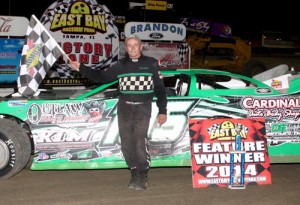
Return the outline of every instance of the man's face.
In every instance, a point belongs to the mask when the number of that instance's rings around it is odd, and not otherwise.
[[[139,58],[141,55],[142,48],[142,44],[140,44],[140,42],[136,39],[133,38],[128,40],[126,45],[125,46],[127,47],[125,47],[128,54],[130,58]]]

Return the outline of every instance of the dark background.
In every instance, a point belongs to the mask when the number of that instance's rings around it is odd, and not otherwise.
[[[260,37],[263,31],[279,31],[291,36],[300,36],[300,27],[299,8],[296,4],[296,1],[284,0],[286,1],[267,1],[261,0],[247,1],[243,0],[237,1],[190,0],[170,0],[166,1],[174,5],[173,9],[166,12],[162,11],[132,10],[129,11],[129,0],[96,0],[100,4],[106,5],[113,15],[126,16],[128,20],[156,22],[176,22],[182,17],[187,17],[189,16],[197,18],[231,25],[232,29],[233,35],[239,36],[245,39],[261,38]],[[1,0],[0,15],[23,16],[27,17],[29,19],[32,14],[34,14],[39,18],[43,13],[55,0]],[[133,2],[139,2],[144,3],[146,0],[131,0]]]

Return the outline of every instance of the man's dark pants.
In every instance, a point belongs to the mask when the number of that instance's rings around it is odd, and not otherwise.
[[[145,170],[149,169],[150,163],[150,157],[147,146],[147,136],[151,114],[151,109],[152,103],[150,102],[131,104],[127,101],[119,100],[118,105],[118,122],[119,130],[121,141],[121,149],[125,158],[127,164],[129,168],[133,169],[134,168],[138,170]]]

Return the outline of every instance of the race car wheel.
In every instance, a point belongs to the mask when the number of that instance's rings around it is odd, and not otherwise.
[[[25,130],[19,126],[16,122],[6,119],[0,119],[0,179],[6,179],[11,177],[15,175],[21,171],[25,167],[29,160],[31,153],[31,146],[30,141],[27,134]]]
[[[253,77],[253,76],[263,72],[267,70],[267,68],[265,64],[261,61],[257,60],[250,60],[245,66],[242,74],[249,77]]]

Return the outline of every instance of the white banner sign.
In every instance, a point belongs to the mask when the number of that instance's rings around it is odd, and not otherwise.
[[[29,21],[26,17],[8,16],[0,16],[0,36],[25,36],[27,28]]]
[[[124,32],[125,30],[125,35],[126,37],[134,34],[135,35],[139,36],[142,40],[147,40],[168,41],[182,41],[185,39],[186,35],[186,27],[182,24],[159,23],[144,22],[129,22],[125,25]]]

